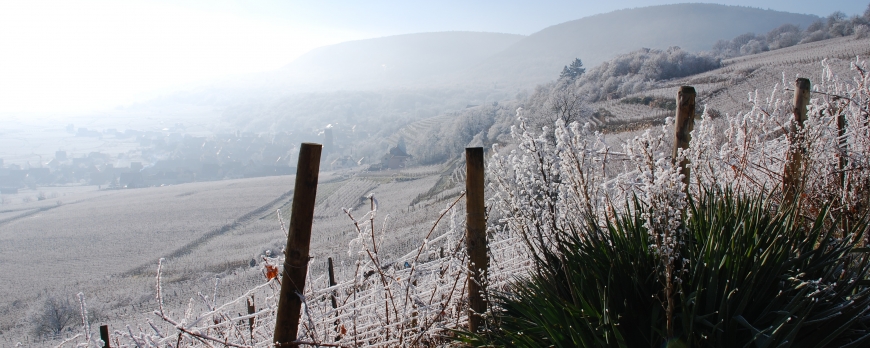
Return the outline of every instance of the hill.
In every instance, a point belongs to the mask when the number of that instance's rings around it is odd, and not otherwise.
[[[609,132],[640,129],[662,122],[666,116],[674,116],[673,105],[668,106],[664,101],[672,101],[680,85],[692,85],[697,89],[699,107],[706,106],[714,117],[748,111],[752,106],[746,97],[753,92],[767,93],[778,83],[782,89],[783,82],[790,89],[795,76],[809,77],[814,83],[822,79],[822,62],[826,61],[834,75],[847,76],[852,74],[850,65],[858,56],[863,62],[870,54],[870,38],[841,37],[809,43],[772,51],[724,60],[721,68],[686,77],[656,82],[650,89],[632,94],[621,98],[593,103],[590,108],[597,111],[592,121]]]
[[[346,42],[315,49],[284,67],[276,78],[283,80],[289,90],[310,92],[315,91],[456,85],[490,86],[494,83],[523,88],[554,79],[564,65],[578,57],[590,68],[613,57],[642,47],[663,49],[672,46],[679,46],[688,51],[710,50],[718,39],[729,39],[748,32],[765,33],[783,24],[789,23],[804,27],[820,19],[815,16],[745,7],[710,4],[677,4],[628,9],[583,18],[551,26],[526,37],[520,35],[471,32],[420,33]]]
[[[648,80],[639,88],[625,95],[616,95],[596,101],[588,101],[586,93],[589,89],[582,79],[575,84],[552,82],[538,87],[532,95],[520,95],[517,99],[473,106],[414,122],[396,131],[387,141],[394,144],[400,136],[404,137],[408,150],[421,164],[433,163],[450,158],[467,146],[488,146],[494,143],[508,144],[513,141],[509,134],[511,125],[517,125],[517,108],[522,107],[522,114],[533,128],[551,125],[564,108],[571,108],[575,119],[582,123],[588,120],[603,132],[617,135],[608,139],[617,141],[635,136],[640,131],[654,125],[662,124],[666,117],[674,116],[674,96],[681,85],[695,86],[698,94],[697,104],[700,112],[705,105],[713,118],[728,114],[734,115],[752,109],[747,96],[753,92],[767,93],[778,84],[780,92],[784,83],[790,87],[795,76],[809,77],[814,83],[821,82],[822,62],[826,61],[834,75],[851,76],[850,65],[857,55],[863,60],[870,55],[870,38],[860,38],[849,36],[818,41],[767,52],[723,60],[720,67],[709,71],[677,78]],[[611,61],[624,60],[623,55]]]
[[[117,114],[153,113],[174,114],[173,110],[188,108],[221,115],[225,131],[244,130],[255,132],[292,131],[302,141],[311,140],[326,124],[340,122],[365,128],[370,135],[385,131],[383,121],[369,127],[360,124],[370,119],[385,117],[392,129],[425,118],[467,106],[488,104],[513,98],[519,92],[555,79],[563,66],[578,56],[590,68],[617,55],[644,47],[653,48],[681,47],[687,51],[709,50],[720,39],[728,40],[746,32],[764,33],[786,22],[804,26],[820,19],[814,16],[743,7],[706,4],[679,4],[629,9],[578,19],[549,27],[526,37],[520,35],[476,32],[457,32],[420,33],[346,42],[314,49],[273,74],[263,73],[226,80],[131,107]],[[332,103],[338,92],[340,99],[349,99],[342,94],[359,92],[380,94],[373,106],[368,102]],[[306,108],[293,101],[311,104],[312,98],[325,101]],[[398,98],[409,93],[421,98]],[[183,123],[197,123],[186,118]]]
[[[300,57],[283,68],[279,73],[294,90],[337,90],[387,88],[410,84],[428,84],[440,82],[443,76],[457,73],[479,63],[522,39],[522,35],[476,32],[456,32],[417,33],[346,42],[318,48]]]
[[[676,4],[620,10],[567,22],[546,28],[523,39],[470,70],[475,73],[467,75],[470,80],[482,80],[521,85],[533,85],[555,79],[564,66],[579,56],[587,67],[593,67],[620,54],[626,53],[642,47],[664,49],[674,45],[691,52],[711,49],[718,39],[729,39],[748,32],[765,33],[783,24],[789,23],[805,27],[820,18],[814,16],[745,7],[710,4]]]

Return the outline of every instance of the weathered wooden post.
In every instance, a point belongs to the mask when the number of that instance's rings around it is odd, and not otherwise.
[[[809,79],[805,78],[798,78],[795,82],[795,86],[793,106],[793,122],[791,122],[789,137],[789,144],[783,176],[784,204],[791,204],[795,202],[796,195],[803,189],[802,177],[803,155],[805,151],[805,145],[803,133],[804,123],[807,118],[807,106],[809,102],[811,84]]]
[[[101,339],[104,343],[102,348],[110,348],[110,337],[107,325],[101,325],[100,328],[100,335]]]
[[[333,259],[330,257],[328,259],[328,268],[329,286],[332,287],[336,285],[337,284],[335,280],[334,271]],[[337,300],[335,296],[334,291],[331,296],[331,304],[333,309],[337,309]]]
[[[684,150],[688,149],[694,124],[695,110],[695,103],[696,93],[694,87],[690,86],[681,86],[678,92],[676,100],[677,104],[672,158],[676,163],[680,149]],[[681,174],[683,174],[683,182],[687,191],[690,181],[690,170],[688,167],[689,160],[684,158],[679,163]]]
[[[329,286],[333,287],[337,285],[334,274],[334,267],[333,260],[330,256],[328,259],[328,276]],[[335,340],[335,341],[339,341],[341,339],[340,324],[340,320],[336,319],[334,322],[335,330],[337,334]],[[331,304],[333,309],[337,309],[337,300],[336,295],[334,289],[330,295]],[[336,318],[338,318],[338,312],[336,312]]]
[[[838,147],[839,151],[838,158],[838,176],[840,188],[843,192],[846,188],[846,175],[845,170],[848,164],[847,156],[848,146],[846,130],[846,117],[841,104],[838,104],[834,111],[837,116],[838,140]],[[834,97],[833,102],[838,103],[841,99],[838,97]]]
[[[695,107],[696,92],[693,86],[681,86],[676,97],[676,117],[674,127],[674,141],[672,155],[672,163],[679,166],[680,172],[683,176],[682,180],[685,192],[689,192],[690,177],[689,160],[684,156],[681,160],[679,155],[690,147],[691,133],[694,127]],[[674,267],[673,262],[667,262],[665,266],[665,273],[666,277],[665,284],[665,295],[667,305],[665,309],[667,322],[666,322],[667,336],[673,337],[674,300],[674,288],[671,276]],[[686,213],[686,206],[681,210],[684,217]]]
[[[482,288],[486,283],[486,279],[489,262],[487,252],[485,207],[484,200],[484,156],[482,147],[466,148],[466,180],[467,218],[466,241],[467,252],[469,256],[469,267],[471,274],[468,280],[469,316],[469,328],[471,332],[476,332],[482,326],[483,320],[482,314],[486,311],[487,306],[482,296]]]
[[[248,315],[253,315],[256,311],[255,303],[254,300],[254,295],[250,295],[252,297],[247,300],[247,307]],[[255,318],[251,316],[248,320],[251,342],[253,342],[253,334],[255,322]]]
[[[273,342],[279,347],[287,347],[294,346],[297,336],[302,304],[300,296],[303,292],[308,267],[310,240],[317,186],[322,145],[310,143],[303,143],[300,150],[297,168],[287,243],[285,250],[285,261],[283,267],[281,288],[279,298]]]

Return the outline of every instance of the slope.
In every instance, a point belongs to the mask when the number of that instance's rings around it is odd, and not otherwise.
[[[439,81],[439,77],[455,73],[473,66],[522,39],[522,35],[475,32],[458,32],[419,33],[345,42],[316,49],[302,56],[283,68],[280,73],[296,89],[303,88],[308,91],[327,89],[331,90],[384,88],[413,84],[428,84]]]
[[[592,121],[608,132],[617,132],[643,129],[652,124],[660,124],[666,117],[674,115],[675,110],[661,107],[662,103],[643,103],[642,100],[665,101],[673,101],[679,86],[686,85],[694,86],[698,94],[697,105],[701,108],[705,105],[713,116],[745,112],[752,107],[747,97],[751,93],[769,93],[772,88],[778,84],[781,91],[783,82],[790,87],[796,76],[809,77],[814,83],[821,80],[822,61],[826,60],[835,75],[849,76],[853,73],[850,66],[857,58],[864,62],[870,54],[870,38],[857,39],[852,36],[825,40],[752,55],[734,58],[723,61],[723,67],[699,74],[671,80],[657,82],[654,88],[618,99],[593,103],[591,107],[605,117],[595,117]]]
[[[520,86],[526,86],[549,81],[556,78],[564,65],[579,57],[587,67],[592,67],[617,55],[629,52],[642,47],[663,49],[672,46],[679,46],[688,51],[709,50],[719,39],[729,39],[747,32],[764,33],[786,23],[790,23],[805,27],[820,18],[814,16],[744,7],[709,4],[676,4],[621,10],[571,21],[549,27],[527,37],[468,71],[463,78],[472,81],[504,83]]]

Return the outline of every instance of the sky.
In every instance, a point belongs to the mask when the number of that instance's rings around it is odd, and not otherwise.
[[[132,0],[118,1],[96,0],[0,0],[0,121],[4,115],[83,113],[146,100],[176,90],[226,77],[278,69],[314,48],[346,41],[411,33],[439,31],[485,31],[528,35],[555,24],[620,9],[672,3],[660,0],[560,1],[389,0],[352,1],[242,0]],[[850,16],[863,13],[868,4],[860,0],[731,0],[729,4],[825,16],[839,9]]]

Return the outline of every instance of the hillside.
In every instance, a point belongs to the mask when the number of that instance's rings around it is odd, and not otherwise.
[[[710,50],[719,39],[729,39],[747,32],[764,33],[785,23],[807,26],[819,17],[743,7],[706,4],[680,4],[622,10],[580,19],[552,26],[526,37],[504,34],[459,32],[412,34],[348,42],[316,49],[286,66],[274,79],[285,79],[283,90],[288,92],[303,90],[313,95],[290,95],[267,101],[250,100],[244,104],[226,108],[223,119],[252,132],[288,130],[286,123],[316,130],[330,123],[342,122],[350,126],[369,128],[368,132],[383,137],[391,135],[380,133],[419,120],[474,105],[484,105],[512,98],[516,93],[553,80],[564,65],[579,56],[589,68],[618,55],[643,47],[660,48],[679,46],[688,51]],[[356,90],[379,95],[373,100],[384,100],[379,107],[363,107],[362,103],[348,102],[347,94]],[[395,103],[391,95],[417,95],[411,103]],[[343,102],[305,106],[322,97]],[[373,119],[383,117],[390,120],[389,126],[381,125]]]
[[[721,68],[682,78],[657,82],[653,88],[617,99],[595,103],[590,107],[604,117],[592,118],[594,123],[612,132],[645,128],[651,124],[661,122],[665,117],[673,116],[674,110],[660,107],[663,103],[643,103],[639,100],[672,100],[679,86],[686,85],[694,86],[698,93],[698,106],[706,105],[714,115],[734,114],[748,110],[751,106],[747,100],[747,94],[757,92],[766,93],[778,83],[782,89],[783,80],[790,87],[796,76],[807,77],[814,81],[820,81],[822,72],[822,61],[826,59],[835,75],[849,76],[850,63],[855,61],[856,56],[863,60],[870,56],[870,38],[858,39],[851,37],[843,37],[794,46],[778,50],[724,60]]]
[[[443,82],[444,75],[451,75],[476,65],[522,39],[522,35],[476,32],[456,32],[419,33],[345,42],[316,49],[300,57],[286,66],[278,73],[293,90],[336,90],[390,88],[410,84],[429,84]]]
[[[710,50],[718,39],[729,39],[748,32],[763,33],[788,22],[804,27],[820,18],[814,16],[744,7],[709,4],[678,4],[628,9],[583,18],[551,26],[526,37],[510,34],[455,32],[411,34],[347,42],[315,49],[286,66],[280,73],[290,90],[335,90],[393,88],[405,86],[434,86],[443,84],[480,85],[490,86],[494,83],[523,88],[554,79],[563,66],[577,57],[581,58],[587,67],[592,67],[617,55],[643,47],[663,49],[672,46],[679,46],[688,51]]]
[[[710,50],[718,39],[728,39],[747,32],[764,33],[785,23],[790,23],[805,27],[820,18],[813,16],[753,8],[712,4],[677,4],[620,10],[567,22],[546,28],[523,39],[474,68],[468,78],[521,85],[542,83],[556,78],[564,65],[579,57],[587,67],[593,67],[617,55],[629,52],[642,47],[664,49],[671,46],[678,46],[688,51]]]
[[[215,277],[223,280],[214,290],[221,299],[236,296],[247,287],[262,282],[262,275],[249,265],[252,260],[259,261],[266,255],[278,255],[287,241],[281,225],[289,223],[294,176],[273,177],[203,182],[125,190],[99,190],[94,186],[54,188],[47,200],[23,200],[5,204],[0,212],[0,289],[0,347],[14,346],[19,340],[29,346],[55,346],[64,334],[39,337],[31,333],[48,298],[66,298],[82,291],[87,298],[91,319],[118,326],[152,316],[154,275],[158,259],[164,258],[164,290],[173,297],[165,303],[172,308],[183,308],[199,289],[215,287]],[[365,195],[374,194],[378,200],[379,220],[389,216],[389,237],[381,248],[385,256],[394,257],[405,253],[431,226],[440,209],[459,194],[459,188],[431,193],[450,166],[430,166],[390,172],[325,172],[320,174],[313,227],[311,271],[321,273],[325,270],[327,257],[332,257],[338,265],[351,265],[355,257],[347,253],[348,242],[356,236],[351,221],[341,210],[348,207],[358,217],[366,212]],[[16,197],[36,197],[36,190],[22,190]],[[346,280],[349,275],[342,269],[338,275]]]
[[[665,118],[674,115],[674,95],[681,85],[691,85],[697,89],[699,110],[706,105],[714,117],[751,110],[747,96],[753,92],[767,93],[778,84],[781,91],[783,78],[788,85],[792,84],[795,76],[809,77],[813,81],[821,81],[822,61],[826,59],[835,75],[848,76],[851,62],[858,56],[863,60],[870,55],[870,38],[857,39],[852,36],[819,41],[761,53],[724,60],[720,68],[701,73],[673,79],[650,81],[649,86],[631,94],[595,102],[582,102],[582,96],[574,94],[582,104],[577,107],[582,118],[580,122],[590,121],[602,131],[609,134],[624,133],[612,139],[631,137],[638,131],[663,122]],[[570,93],[552,92],[555,84],[551,83],[538,88],[533,95],[520,96],[513,100],[474,106],[417,121],[395,131],[386,141],[394,145],[400,136],[404,137],[409,152],[421,163],[434,163],[449,158],[466,146],[488,146],[494,143],[505,144],[511,142],[510,126],[517,124],[517,107],[523,107],[522,114],[535,128],[552,124],[554,111],[540,101],[571,97]],[[564,91],[565,86],[561,85],[557,90]],[[585,90],[582,84],[576,90]]]
[[[102,115],[106,119],[143,119],[142,114],[172,115],[174,123],[199,124],[202,119],[213,120],[220,115],[213,132],[247,131],[254,133],[289,133],[295,142],[316,141],[327,124],[347,129],[349,143],[341,145],[361,150],[348,153],[356,158],[380,156],[389,144],[380,140],[392,136],[397,129],[420,120],[462,110],[467,107],[507,101],[539,84],[554,80],[563,66],[579,56],[588,69],[617,55],[643,47],[664,48],[676,45],[690,51],[710,49],[720,39],[730,39],[747,32],[764,33],[786,22],[806,26],[819,18],[813,16],[733,6],[701,4],[679,4],[622,10],[580,19],[552,26],[526,37],[520,35],[473,32],[448,32],[411,34],[347,42],[315,49],[274,73],[253,75],[210,85]],[[185,115],[177,119],[178,110],[196,110],[202,115]]]

